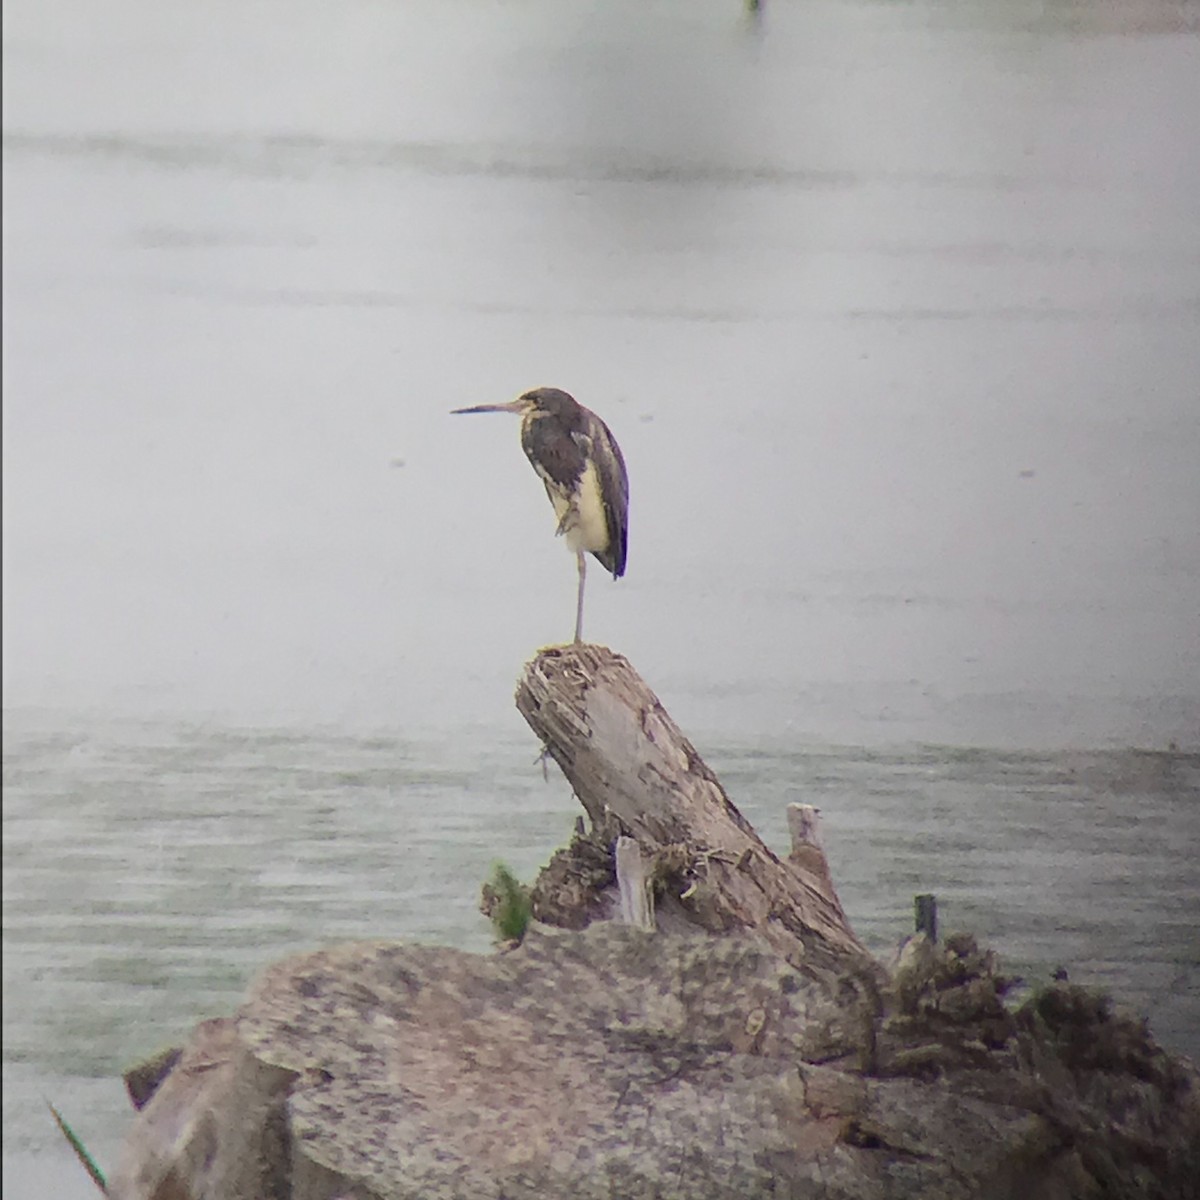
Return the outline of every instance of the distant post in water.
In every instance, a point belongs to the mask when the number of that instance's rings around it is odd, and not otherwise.
[[[937,900],[935,894],[919,894],[914,897],[915,929],[917,933],[924,933],[932,943],[937,941]]]

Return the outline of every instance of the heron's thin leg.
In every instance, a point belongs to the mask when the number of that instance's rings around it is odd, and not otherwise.
[[[583,551],[577,551],[577,557],[579,578],[576,623],[574,640],[576,644],[581,643],[582,639],[582,627],[584,592],[586,573],[586,559]]]

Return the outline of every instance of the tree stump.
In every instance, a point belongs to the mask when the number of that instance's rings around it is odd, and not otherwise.
[[[614,820],[621,833],[636,840],[669,901],[685,913],[689,923],[716,932],[753,930],[799,967],[846,970],[857,965],[875,975],[878,968],[852,930],[833,889],[819,841],[809,841],[803,852],[784,862],[765,845],[725,793],[718,780],[627,660],[603,646],[584,644],[545,648],[523,669],[515,703],[551,757],[557,762],[596,829],[611,831]]]

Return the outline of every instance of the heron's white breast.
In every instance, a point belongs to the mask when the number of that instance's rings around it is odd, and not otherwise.
[[[600,552],[607,548],[609,540],[607,521],[598,475],[594,464],[588,462],[573,497],[556,488],[550,493],[556,517],[562,528],[569,547],[574,552]]]

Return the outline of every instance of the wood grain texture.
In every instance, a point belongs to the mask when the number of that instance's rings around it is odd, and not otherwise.
[[[761,840],[645,682],[625,658],[600,645],[586,644],[543,649],[524,669],[516,691],[516,705],[565,775],[594,825],[611,813],[627,834],[637,840],[647,858],[684,864],[675,876],[683,885],[675,894],[698,926],[722,932],[740,928],[756,931],[795,962],[819,968],[847,969],[857,962],[874,974],[877,967],[853,932],[836,897],[818,846],[801,861],[782,862]]]
[[[646,931],[652,931],[656,928],[653,906],[652,881],[648,865],[635,838],[621,836],[616,839],[614,853],[617,883],[620,899],[620,915],[624,923]]]

